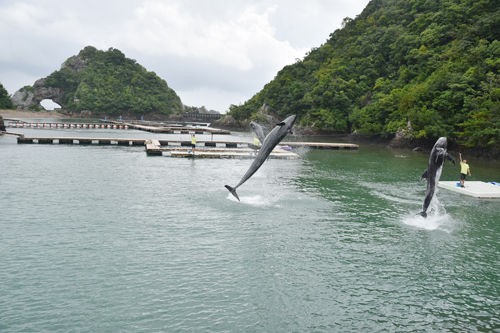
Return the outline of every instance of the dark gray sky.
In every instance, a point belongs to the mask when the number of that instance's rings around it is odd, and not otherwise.
[[[357,17],[370,0],[230,0],[86,0],[0,0],[0,46],[0,81],[11,95],[24,85],[32,85],[36,79],[46,76],[58,69],[65,60],[89,44],[105,51],[111,47],[116,48],[165,80],[178,94],[185,105],[202,106],[226,113],[231,104],[241,104],[250,98],[272,79],[281,68],[303,58],[308,51],[323,44],[332,32],[339,28],[344,17]]]

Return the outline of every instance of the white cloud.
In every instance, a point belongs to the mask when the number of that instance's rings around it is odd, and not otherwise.
[[[304,56],[307,51],[324,43],[335,29],[339,28],[343,18],[347,16],[356,17],[370,0],[311,0],[307,1],[283,0],[213,0],[209,1],[189,0],[119,0],[104,1],[100,0],[74,1],[52,0],[1,0],[0,5],[0,43],[5,46],[0,53],[0,81],[10,93],[58,69],[63,61],[89,44],[103,50],[114,47],[166,80],[187,105],[205,106],[210,109],[226,111],[230,104],[240,104],[252,96],[274,77],[281,68]]]
[[[222,12],[220,17],[206,17],[199,15],[193,15],[180,3],[166,3],[159,1],[148,1],[135,10],[134,19],[127,24],[127,31],[126,38],[123,42],[127,47],[138,50],[150,55],[159,56],[173,55],[179,57],[208,60],[216,64],[235,68],[240,71],[248,71],[265,59],[274,64],[283,64],[304,53],[303,49],[293,49],[287,41],[280,41],[276,39],[274,29],[271,25],[269,18],[273,11],[273,7],[260,11],[255,6],[251,5],[244,7],[234,17]]]

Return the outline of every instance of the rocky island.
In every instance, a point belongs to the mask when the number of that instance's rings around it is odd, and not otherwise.
[[[130,118],[159,119],[182,113],[183,107],[181,100],[174,90],[169,87],[166,81],[157,76],[154,72],[148,71],[134,60],[128,58],[118,49],[111,48],[106,51],[99,50],[92,46],[87,46],[76,55],[69,58],[62,64],[61,68],[44,78],[39,79],[31,86],[25,86],[13,94],[12,101],[18,109],[36,110],[41,108],[40,102],[45,99],[50,99],[60,105],[63,112],[80,115],[93,116],[121,116]]]

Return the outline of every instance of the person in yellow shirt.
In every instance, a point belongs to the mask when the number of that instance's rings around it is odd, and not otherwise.
[[[471,176],[471,171],[466,159],[462,159],[462,157],[461,153],[459,153],[460,161],[460,169],[461,167],[460,176],[460,185],[463,189],[465,186],[464,187],[464,182],[465,180],[467,175]]]
[[[195,150],[197,141],[195,134],[192,134],[191,137],[191,149],[192,147],[191,151],[193,155],[195,154]]]

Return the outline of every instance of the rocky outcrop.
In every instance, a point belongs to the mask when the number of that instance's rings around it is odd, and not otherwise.
[[[15,92],[11,99],[16,107],[19,109],[31,109],[40,107],[40,103],[42,100],[49,99],[60,105],[64,108],[62,101],[62,97],[63,95],[61,89],[52,87],[47,87],[45,84],[45,77],[36,81],[32,87],[26,86]]]
[[[400,148],[411,147],[414,142],[414,133],[411,122],[408,120],[406,128],[400,128],[396,133],[393,139],[390,141],[389,146],[395,148]]]
[[[4,123],[3,118],[0,114],[0,133],[6,131],[6,130]]]

